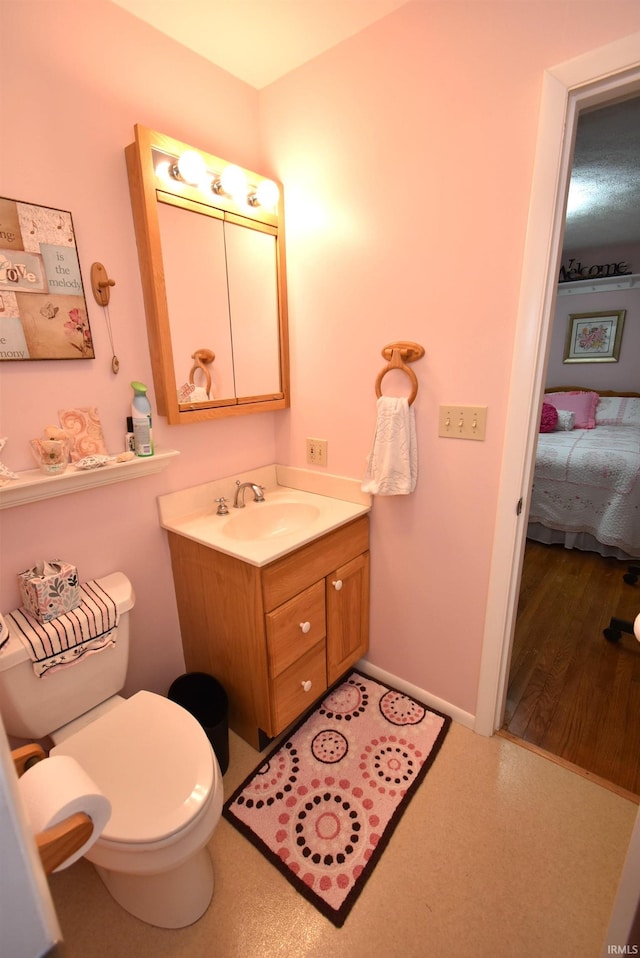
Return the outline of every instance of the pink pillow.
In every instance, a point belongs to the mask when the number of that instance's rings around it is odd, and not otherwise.
[[[543,401],[539,433],[548,433],[553,432],[556,428],[558,420],[558,410],[551,404],[544,402]]]
[[[575,429],[593,429],[596,425],[595,412],[600,398],[598,393],[590,391],[572,391],[568,392],[546,393],[543,400],[553,405],[556,409],[574,412],[575,418]]]

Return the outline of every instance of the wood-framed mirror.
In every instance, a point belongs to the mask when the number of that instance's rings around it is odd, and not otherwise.
[[[136,124],[134,141],[125,151],[138,250],[157,409],[173,425],[230,416],[289,407],[289,363],[284,234],[284,204],[281,184],[158,132]]]

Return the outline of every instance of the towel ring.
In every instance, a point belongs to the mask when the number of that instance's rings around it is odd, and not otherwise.
[[[385,359],[389,360],[388,365],[384,367],[378,375],[375,385],[376,397],[382,397],[381,386],[382,380],[387,373],[394,369],[400,369],[409,377],[412,386],[408,401],[409,405],[413,404],[418,392],[418,380],[412,369],[405,363],[411,363],[423,357],[425,350],[420,344],[412,342],[395,342],[384,347],[381,354]]]
[[[211,390],[211,376],[206,366],[215,360],[215,354],[209,349],[204,348],[195,351],[191,358],[197,361],[192,368],[189,375],[189,382],[194,385],[194,375],[199,368],[205,376],[207,394],[209,397]]]

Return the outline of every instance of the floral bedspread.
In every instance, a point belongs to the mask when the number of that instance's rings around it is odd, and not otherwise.
[[[585,532],[594,536],[599,542],[616,547],[630,554],[637,554],[640,549],[640,426],[617,426],[597,425],[595,429],[548,433],[539,435],[529,521],[567,532]]]

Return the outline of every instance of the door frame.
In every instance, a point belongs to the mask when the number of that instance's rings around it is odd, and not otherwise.
[[[503,459],[499,489],[474,731],[489,736],[502,726],[521,577],[540,413],[557,291],[566,206],[578,113],[588,107],[601,105],[640,90],[640,31],[550,69],[544,73],[539,125],[521,283],[507,413]]]

